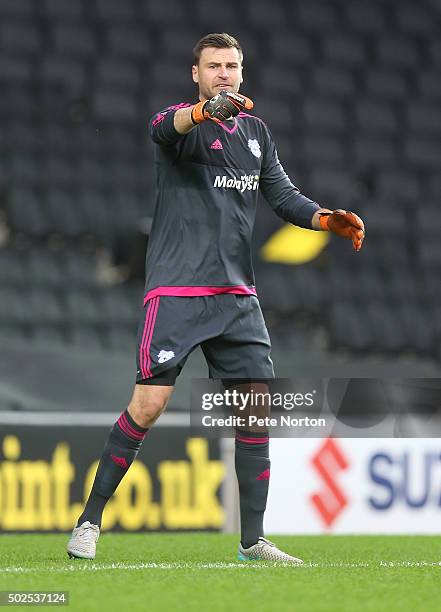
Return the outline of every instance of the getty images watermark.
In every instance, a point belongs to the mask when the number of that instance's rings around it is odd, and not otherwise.
[[[441,437],[441,376],[437,378],[339,378],[254,380],[218,380],[196,379],[192,381],[191,408],[191,427],[194,433],[208,437],[234,437],[236,428],[256,432],[267,432],[273,437],[370,437],[381,438],[408,437]]]
[[[323,388],[322,381],[303,381],[299,388],[293,388],[292,381],[285,379],[266,381],[218,381],[199,379],[192,382],[191,427],[201,434],[211,437],[231,437],[235,435],[236,428],[255,432],[267,431],[276,437],[286,437],[301,436],[312,429],[321,429],[317,436],[325,435],[327,425],[326,418],[320,415],[323,403]]]

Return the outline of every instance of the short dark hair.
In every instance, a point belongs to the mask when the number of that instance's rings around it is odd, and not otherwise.
[[[238,41],[232,36],[224,32],[222,33],[214,33],[206,35],[199,40],[193,50],[193,55],[194,65],[198,65],[200,58],[203,49],[208,47],[221,48],[236,48],[239,52],[241,63],[243,58],[243,51]]]

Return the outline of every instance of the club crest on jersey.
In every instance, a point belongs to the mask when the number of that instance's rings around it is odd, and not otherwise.
[[[261,151],[259,143],[256,139],[249,139],[248,142],[248,146],[252,153],[255,157],[260,158],[261,156]]]
[[[159,363],[163,363],[175,357],[175,353],[172,351],[161,350],[158,354],[158,361]]]
[[[222,188],[237,189],[242,193],[247,190],[257,190],[259,186],[259,175],[249,174],[251,175],[243,175],[238,178],[232,178],[225,175],[219,175],[215,176],[213,186],[215,187]]]

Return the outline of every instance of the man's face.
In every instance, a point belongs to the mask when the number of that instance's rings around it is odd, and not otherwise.
[[[235,48],[219,48],[207,47],[202,50],[199,62],[199,65],[193,65],[192,70],[193,81],[199,85],[199,97],[201,101],[210,99],[221,91],[224,90],[237,93],[243,80],[242,75],[242,65],[239,51]]]

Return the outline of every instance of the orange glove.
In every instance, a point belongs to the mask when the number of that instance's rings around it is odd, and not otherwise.
[[[362,245],[365,233],[364,223],[359,216],[352,212],[338,209],[330,213],[319,213],[319,220],[322,230],[326,231],[330,231],[338,235],[346,238],[352,240],[354,250],[359,251]]]
[[[195,125],[207,119],[210,119],[217,122],[221,122],[235,116],[244,109],[251,110],[255,104],[248,98],[239,94],[231,92],[222,91],[209,100],[200,102],[193,106],[191,114],[191,119]]]

